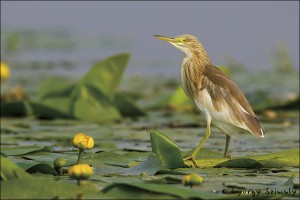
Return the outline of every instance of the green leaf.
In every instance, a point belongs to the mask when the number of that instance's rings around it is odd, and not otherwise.
[[[117,188],[123,192],[128,191],[128,192],[132,192],[132,188],[136,188],[135,193],[149,193],[153,194],[153,198],[157,195],[164,194],[173,196],[173,197],[186,199],[190,198],[197,199],[195,198],[202,199],[219,199],[225,197],[222,195],[218,195],[213,193],[205,192],[201,190],[197,190],[177,185],[160,184],[148,183],[116,183],[109,185],[101,190],[105,193],[109,194],[112,192],[116,192],[113,190]],[[124,196],[126,195],[125,193]]]
[[[137,187],[133,187],[130,183],[114,183],[104,188],[103,192],[107,195],[113,196],[114,199],[179,199],[172,195],[168,194],[153,192],[149,192],[148,190],[144,190]]]
[[[162,133],[163,132],[151,130],[150,133],[150,138],[151,142],[152,150],[155,154],[157,154],[161,161],[163,166],[163,168],[169,169],[173,169],[177,168],[184,167],[184,164],[181,152],[179,147],[172,140]]]
[[[3,104],[1,100],[1,116],[12,117],[24,117],[29,115],[33,112],[31,107],[28,101],[26,100],[15,100],[17,101],[5,102]]]
[[[74,119],[74,116],[71,115],[69,110],[70,99],[61,97],[56,97],[58,98],[49,98],[45,99],[42,103],[34,102],[32,102],[30,103],[32,107],[34,113],[37,117],[41,118],[52,119],[57,118],[70,119]]]
[[[89,183],[78,186],[77,185],[75,180],[71,182],[52,180],[48,179],[36,178],[32,178],[30,179],[17,179],[1,182],[1,198],[6,199],[77,199],[82,198],[87,199],[104,198],[108,200],[109,196],[100,192],[96,185]]]
[[[94,87],[101,92],[110,99],[112,100],[119,85],[120,84],[123,73],[128,63],[130,56],[131,55],[127,53],[123,53],[121,54],[115,55],[98,62],[92,68],[80,81],[79,84],[89,85]]]
[[[78,85],[76,89],[72,95],[75,97],[73,97],[72,106],[72,114],[77,118],[85,121],[100,122],[113,121],[121,118],[121,116],[119,112],[110,100],[105,96],[98,91],[93,86],[85,85],[87,86],[82,85],[82,86]]]
[[[85,76],[75,85],[66,84],[64,80],[55,78],[44,81],[39,91],[40,102],[35,102],[29,103],[25,101],[12,102],[1,105],[1,115],[6,116],[27,116],[33,112],[37,117],[53,119],[53,118],[80,119],[85,121],[98,122],[102,122],[113,121],[121,119],[121,114],[124,116],[141,116],[145,113],[123,95],[118,95],[114,98],[130,56],[129,54],[123,53],[105,59],[95,64]]]
[[[117,153],[111,152],[98,152],[100,153],[96,153],[89,158],[86,159],[89,159],[92,163],[95,168],[99,162],[114,166],[127,167],[129,166],[127,165],[129,162],[128,160],[124,158],[124,156]]]
[[[30,163],[33,165],[26,170],[29,173],[37,173],[37,172],[45,174],[50,174],[56,176],[58,175],[57,171],[52,167],[49,165],[44,163],[40,163],[36,164]],[[20,164],[18,163],[17,163],[18,165]]]
[[[31,175],[27,173],[22,169],[19,167],[14,163],[7,158],[1,156],[1,180],[5,180],[4,181],[11,179],[22,178],[30,178],[31,176]],[[3,182],[1,184],[1,189],[2,191],[2,186]],[[1,191],[1,199],[3,193]]]
[[[30,162],[34,161],[37,163],[46,163],[53,167],[53,161],[57,158],[63,158],[66,160],[67,164],[68,167],[77,163],[78,155],[77,153],[71,154],[66,154],[54,152],[48,152],[38,151],[40,152],[36,152],[28,154],[22,156],[25,160],[26,161],[30,160]],[[17,162],[20,163],[19,159]],[[26,171],[28,169],[27,167]]]
[[[146,115],[144,114],[146,113],[139,108],[129,99],[124,95],[122,94],[116,93],[114,100],[114,104],[118,109],[122,115],[122,116],[126,116],[135,117]]]
[[[215,167],[219,167],[236,168],[261,168],[262,166],[259,162],[253,159],[247,158],[238,158],[230,160],[221,163],[215,166]]]
[[[285,166],[298,167],[300,166],[299,163],[299,147],[297,148],[295,148],[282,151],[268,154],[254,156],[250,156],[248,157],[258,161],[264,166],[262,167],[270,168],[275,167],[273,168]]]
[[[142,113],[135,105],[123,97],[122,96],[113,101],[114,99],[115,93],[121,81],[122,76],[129,59],[129,54],[119,54],[105,59],[95,64],[85,76],[75,85],[68,85],[64,84],[64,81],[60,80],[53,84],[50,83],[54,81],[53,79],[44,82],[40,90],[40,96],[42,100],[41,104],[33,104],[35,113],[40,117],[51,118],[77,118],[85,121],[100,122],[114,121],[121,118],[121,114],[119,108],[124,115],[131,115],[140,116]]]
[[[222,162],[216,165],[216,167],[224,167],[245,168],[280,168],[286,166],[295,167],[299,167],[299,148],[293,148],[295,149],[291,149],[279,152],[272,153],[268,154],[253,156],[246,156]]]
[[[43,81],[42,81],[38,94],[40,99],[44,99],[48,97],[65,97],[69,96],[75,85],[71,85],[67,83],[65,79],[59,78],[50,78]]]
[[[5,147],[1,148],[1,152],[5,154],[6,155],[12,156],[15,155],[22,155],[35,152],[41,151],[50,152],[54,150],[51,147],[47,146],[17,146],[15,147]]]
[[[191,99],[188,98],[181,86],[179,86],[177,90],[172,95],[169,100],[168,106],[173,109],[178,111],[191,110],[195,107]]]
[[[147,160],[146,160],[140,164],[134,167],[126,168],[128,169],[121,170],[121,174],[124,175],[140,175],[141,173],[145,173],[150,176],[154,175],[155,174],[159,171],[163,169],[163,166],[160,158],[154,153],[153,153],[148,156]]]

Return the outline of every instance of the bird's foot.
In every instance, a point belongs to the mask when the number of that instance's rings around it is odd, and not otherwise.
[[[225,153],[224,158],[232,159],[231,155],[227,154],[226,155]]]
[[[193,156],[189,156],[185,158],[184,159],[184,163],[186,167],[193,168],[200,168],[200,167],[197,162],[195,157]]]

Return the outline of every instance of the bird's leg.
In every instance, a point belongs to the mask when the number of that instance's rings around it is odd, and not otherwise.
[[[228,153],[228,150],[230,142],[231,136],[226,134],[226,141],[224,154],[224,158],[228,158],[231,159],[231,157]]]
[[[185,165],[189,166],[194,167],[201,167],[197,164],[196,159],[196,157],[199,152],[201,148],[209,137],[210,135],[210,125],[211,119],[209,119],[211,118],[207,119],[207,130],[205,135],[200,142],[196,148],[193,152],[192,155],[185,158],[184,157]],[[192,162],[192,166],[188,163],[185,162],[189,160],[193,161]]]

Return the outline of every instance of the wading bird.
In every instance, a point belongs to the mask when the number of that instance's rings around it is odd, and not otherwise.
[[[223,132],[226,134],[226,142],[225,146],[224,157],[230,157],[228,151],[231,135],[238,132],[247,132],[259,137],[264,137],[264,130],[247,100],[242,92],[235,83],[220,70],[212,64],[210,59],[202,44],[201,44],[195,36],[184,34],[186,35],[178,36],[173,38],[157,35],[153,35],[158,39],[168,42],[180,50],[186,55],[182,62],[180,71],[181,77],[181,84],[184,91],[194,102],[197,107],[204,113],[207,123],[207,129],[205,135],[191,155],[185,158],[186,165],[188,165],[186,161],[191,160],[192,162],[192,167],[199,167],[195,159],[201,148],[210,135],[210,127],[212,123]]]

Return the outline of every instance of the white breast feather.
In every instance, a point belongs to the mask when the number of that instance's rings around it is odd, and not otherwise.
[[[232,114],[230,114],[230,109],[227,104],[224,100],[222,103],[221,111],[217,111],[214,107],[210,96],[207,90],[205,89],[201,91],[200,90],[199,97],[201,97],[194,101],[196,102],[195,103],[200,110],[207,116],[205,117],[211,117],[214,124],[216,126],[228,134],[233,134],[239,131],[242,129],[250,131],[249,129],[243,121],[241,124],[236,124],[236,123],[233,118]],[[241,110],[245,112],[245,110],[240,106]]]

